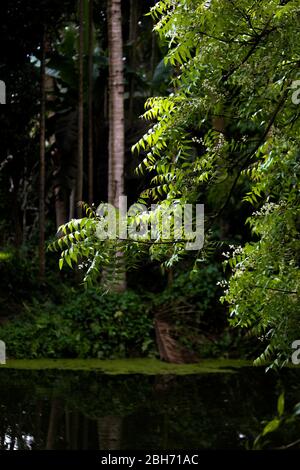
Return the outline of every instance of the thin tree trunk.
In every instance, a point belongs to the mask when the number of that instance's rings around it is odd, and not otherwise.
[[[153,95],[154,91],[153,84],[153,80],[155,71],[157,64],[157,39],[156,32],[152,32],[151,51],[151,77],[152,75],[151,81],[151,85],[150,94]]]
[[[134,72],[136,68],[136,42],[137,34],[138,12],[138,4],[137,0],[130,0],[130,30],[129,34],[130,50],[130,67]],[[129,94],[130,92],[129,101],[129,124],[131,127],[133,122],[134,108],[134,102],[135,80],[132,74],[130,82],[130,87]]]
[[[12,213],[12,217],[14,224],[14,234],[15,232],[14,241],[14,246],[18,251],[22,243],[22,229],[20,219],[19,207],[18,194],[20,182],[18,177],[13,180],[11,180],[12,198],[12,204],[11,209]]]
[[[82,216],[82,208],[81,204],[83,197],[83,132],[84,114],[84,110],[83,83],[84,42],[84,0],[79,0],[79,56],[78,60],[79,76],[79,87],[78,102],[78,158],[77,181],[77,192],[76,196],[77,208],[77,215],[80,219]]]
[[[109,59],[109,163],[108,186],[108,202],[118,209],[120,198],[124,193],[124,180],[125,146],[124,115],[124,78],[122,24],[122,19],[121,0],[108,0],[108,37]],[[114,286],[116,291],[120,292],[126,290],[126,277],[124,272],[118,279]],[[122,253],[115,253],[119,260],[122,258]]]
[[[167,271],[167,284],[168,288],[172,287],[174,279],[174,273],[172,268],[169,268]]]
[[[75,189],[74,187],[71,191],[69,198],[69,220],[73,219],[75,216]]]
[[[93,183],[94,176],[93,167],[93,51],[94,47],[93,38],[93,0],[89,0],[89,95],[88,102],[89,100],[88,112],[89,114],[88,121],[88,187],[89,185],[88,198],[89,204],[92,205],[93,201],[94,194]]]
[[[58,185],[54,189],[55,203],[56,223],[57,230],[61,225],[62,225],[66,223],[67,218],[66,207],[66,202],[64,193]]]
[[[44,30],[43,36],[42,47],[41,70],[41,96],[40,119],[40,149],[39,182],[39,275],[40,281],[43,281],[45,274],[45,123],[46,101],[46,84],[45,65],[46,43],[46,34]]]

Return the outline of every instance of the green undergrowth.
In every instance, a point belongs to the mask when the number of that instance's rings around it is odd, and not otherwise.
[[[23,313],[11,321],[0,327],[0,338],[6,343],[8,356],[17,359],[61,358],[83,358],[112,359],[130,357],[150,356],[154,351],[154,333],[153,320],[149,307],[138,294],[130,291],[120,294],[112,293],[104,295],[96,289],[85,291],[69,287],[65,287],[62,291],[62,297],[59,304],[47,300],[46,302],[34,301],[28,305],[24,304],[24,309]]]
[[[197,357],[204,359],[217,358],[247,358],[256,356],[247,353],[252,351],[252,345],[240,334],[227,328],[226,309],[218,303],[219,292],[217,282],[220,278],[219,268],[214,264],[209,264],[192,276],[187,266],[184,270],[174,271],[172,284],[159,292],[151,292],[145,289],[137,282],[130,284],[135,287],[123,293],[105,292],[98,287],[86,289],[65,272],[60,276],[49,268],[47,278],[42,285],[37,281],[35,264],[28,261],[28,254],[23,256],[11,252],[12,256],[0,263],[0,278],[8,279],[7,284],[0,289],[0,339],[6,343],[7,357],[18,360],[53,359],[91,359],[112,360],[130,358],[158,358],[158,352],[155,338],[154,319],[156,314],[162,315],[167,322],[172,325],[172,336],[185,348],[195,353]]]

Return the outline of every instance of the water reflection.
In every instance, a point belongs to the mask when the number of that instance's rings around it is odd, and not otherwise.
[[[244,448],[244,441],[253,439],[261,430],[262,419],[270,420],[276,411],[276,402],[278,393],[276,376],[249,368],[233,374],[211,374],[195,376],[106,376],[94,372],[22,371],[0,370],[0,449],[12,450],[59,449],[145,449],[217,449]],[[290,402],[299,398],[298,377],[293,370],[280,379],[287,385]]]

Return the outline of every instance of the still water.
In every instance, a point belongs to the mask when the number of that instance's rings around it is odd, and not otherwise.
[[[275,373],[265,374],[263,369],[242,368],[237,373],[226,373],[179,376],[162,375],[158,376],[132,375],[110,376],[98,372],[68,371],[40,371],[0,370],[0,449],[14,450],[59,449],[132,449],[136,450],[193,449],[244,449],[262,429],[262,422],[275,416],[277,398],[282,389],[286,390],[287,401],[291,406],[300,400],[299,371],[287,371],[279,377]],[[281,436],[279,444],[294,438],[295,436]]]

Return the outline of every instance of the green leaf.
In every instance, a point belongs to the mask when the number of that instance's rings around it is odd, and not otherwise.
[[[273,432],[277,430],[280,424],[280,420],[279,418],[275,418],[266,425],[262,433],[262,436],[266,436],[265,435]]]
[[[69,254],[66,254],[65,257],[65,259],[67,263],[70,267],[70,268],[74,268],[72,266],[72,262],[71,258]]]

